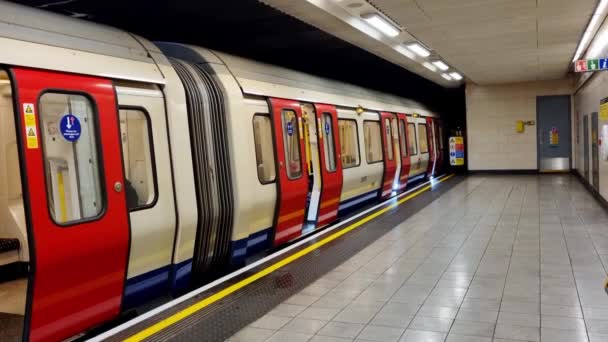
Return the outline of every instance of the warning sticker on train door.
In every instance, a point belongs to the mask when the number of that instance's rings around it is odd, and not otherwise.
[[[26,140],[26,145],[28,149],[38,149],[38,143],[35,112],[34,104],[30,103],[24,103],[23,106],[24,124],[25,128]]]

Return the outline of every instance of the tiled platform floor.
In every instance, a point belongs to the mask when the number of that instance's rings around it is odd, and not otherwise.
[[[517,341],[576,342],[581,341],[608,342],[608,297],[602,286],[607,277],[608,261],[608,216],[575,178],[567,175],[519,176],[478,176],[470,177],[349,260],[232,337],[230,342],[243,341],[329,342],[348,341],[500,342]]]

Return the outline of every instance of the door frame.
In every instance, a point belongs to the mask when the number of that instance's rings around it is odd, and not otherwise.
[[[536,96],[536,138],[537,160],[537,171],[542,173],[540,163],[541,158],[540,143],[539,139],[540,137],[540,127],[539,98],[551,98],[568,97],[568,125],[569,129],[568,133],[570,137],[570,142],[568,148],[569,169],[562,172],[569,172],[572,168],[573,163],[572,156],[572,99],[570,95],[545,95],[541,96]]]

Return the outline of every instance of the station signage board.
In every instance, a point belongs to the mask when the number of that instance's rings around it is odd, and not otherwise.
[[[577,60],[575,63],[575,72],[588,72],[608,70],[608,58],[595,58],[597,59],[581,60]]]

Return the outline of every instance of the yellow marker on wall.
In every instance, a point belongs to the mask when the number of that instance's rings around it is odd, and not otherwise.
[[[67,209],[65,197],[65,190],[63,176],[63,174],[60,170],[57,174],[58,190],[59,197],[60,215],[61,213],[60,220],[62,222],[66,222],[67,220]]]

